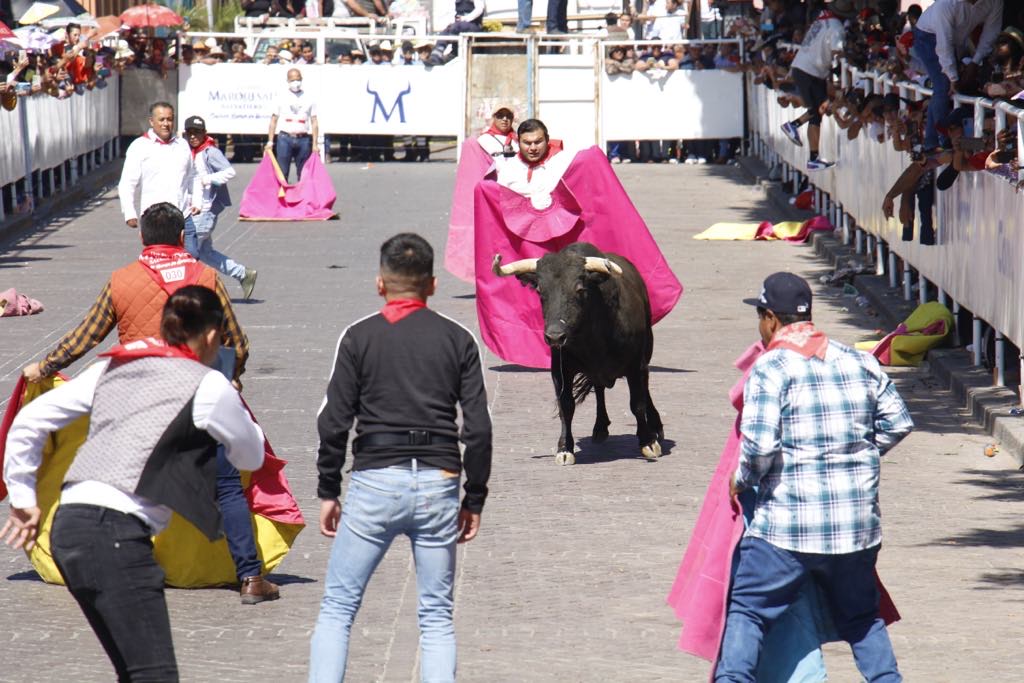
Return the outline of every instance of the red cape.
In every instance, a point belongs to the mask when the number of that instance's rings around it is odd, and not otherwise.
[[[550,367],[550,350],[543,337],[543,319],[537,294],[513,278],[495,276],[490,269],[494,254],[500,254],[504,263],[554,252],[574,242],[590,242],[600,250],[625,256],[637,267],[647,286],[653,322],[657,322],[672,310],[684,291],[600,148],[592,147],[577,153],[553,192],[551,205],[542,211],[534,208],[529,198],[489,180],[480,181],[475,188],[474,209],[474,257],[478,318],[484,342],[501,359],[524,366],[542,368]]]

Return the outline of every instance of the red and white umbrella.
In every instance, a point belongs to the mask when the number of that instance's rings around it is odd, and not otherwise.
[[[184,24],[184,19],[172,10],[162,5],[147,4],[131,7],[119,16],[122,23],[132,28],[170,27]]]
[[[17,39],[14,33],[7,25],[0,21],[0,39]]]

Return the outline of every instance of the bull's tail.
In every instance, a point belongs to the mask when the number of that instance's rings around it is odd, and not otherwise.
[[[580,406],[594,388],[594,385],[590,378],[584,373],[578,373],[573,379],[572,385],[573,389],[573,397],[576,404]]]

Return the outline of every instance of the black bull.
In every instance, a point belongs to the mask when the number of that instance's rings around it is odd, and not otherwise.
[[[613,387],[617,379],[626,377],[630,392],[630,408],[638,423],[636,432],[642,456],[654,460],[662,454],[659,440],[664,438],[662,421],[649,393],[649,363],[654,349],[650,307],[646,285],[634,265],[623,256],[601,252],[592,244],[579,242],[537,259],[527,259],[501,266],[500,256],[495,256],[493,270],[497,275],[515,275],[520,282],[535,289],[539,295],[543,312],[545,338],[551,349],[551,372],[558,402],[561,430],[556,453],[556,462],[567,465],[575,462],[572,423],[575,407],[593,390],[597,403],[597,414],[592,436],[594,443],[607,439],[609,423],[604,391]]]

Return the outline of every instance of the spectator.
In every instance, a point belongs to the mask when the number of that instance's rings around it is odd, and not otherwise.
[[[241,0],[240,6],[243,10],[246,17],[269,17],[271,13],[273,4],[272,0]]]
[[[364,17],[372,24],[387,25],[387,10],[382,0],[344,0],[344,1],[352,17]]]
[[[271,44],[267,47],[265,55],[262,61],[263,64],[277,64],[281,63],[280,54],[280,48],[276,45]]]
[[[454,20],[441,31],[439,35],[454,36],[468,32],[482,32],[482,22],[485,9],[484,0],[455,0],[454,8],[455,12]],[[445,53],[450,46],[448,59],[454,58],[457,54],[457,41],[444,41],[438,42],[427,61],[428,65],[435,66],[444,64],[446,60]]]
[[[657,10],[657,14],[648,31],[647,40],[661,40],[667,43],[677,43],[683,40],[688,18],[686,11],[682,9],[679,0],[666,0],[665,5]]]
[[[302,45],[299,58],[294,62],[299,65],[315,64],[316,62],[315,50],[312,44],[307,42]]]
[[[253,58],[246,52],[243,44],[239,43],[234,43],[231,48],[231,57],[230,61],[234,63],[251,63]]]

